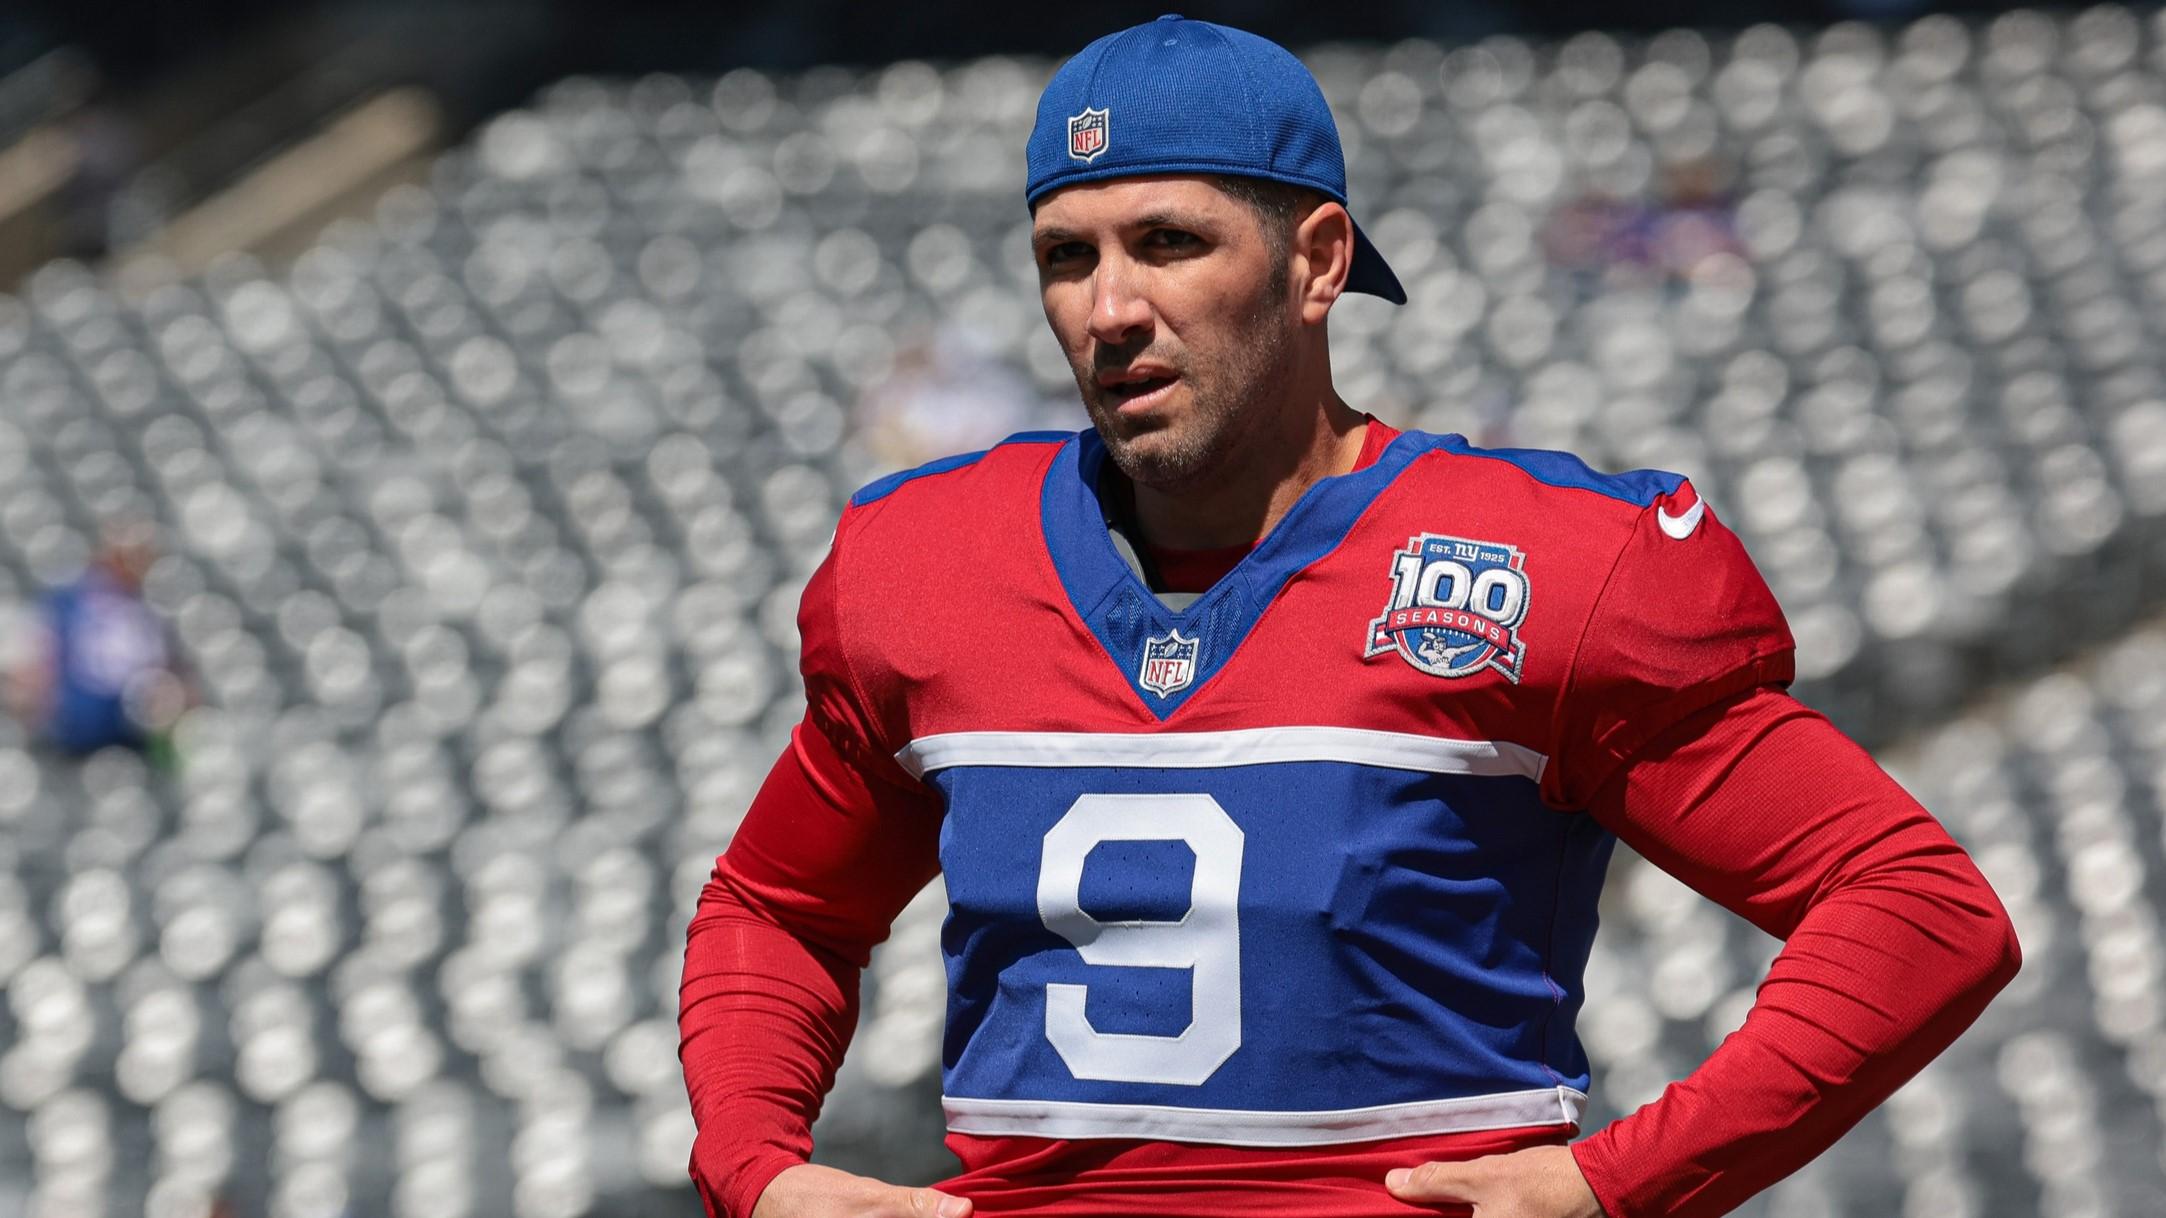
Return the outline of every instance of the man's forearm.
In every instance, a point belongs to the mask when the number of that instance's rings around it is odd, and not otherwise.
[[[1832,897],[1808,915],[1770,971],[1747,1023],[1687,1078],[1667,1089],[1662,1098],[1574,1146],[1582,1170],[1610,1218],[1710,1218],[1728,1211],[1814,1159],[1952,1042],[2015,973],[2018,954],[2005,922],[1963,906],[1947,876],[1922,869],[1891,872],[1884,887]]]
[[[748,1218],[767,1183],[784,1168],[806,1161],[811,1151],[810,1127],[843,1056],[857,1018],[858,971],[855,966],[820,951],[747,907],[722,867],[704,890],[688,935],[685,973],[680,991],[681,1056],[699,1136],[694,1148],[693,1175],[709,1211],[721,1218]]]
[[[1955,1039],[2014,975],[2020,955],[2007,915],[1965,853],[1860,749],[1811,712],[1780,695],[1762,692],[1703,718],[1608,789],[1597,812],[1641,852],[1700,891],[1786,940],[1744,1026],[1661,1098],[1574,1146],[1577,1162],[1611,1218],[1707,1218],[1724,1213],[1816,1157]]]
[[[698,1134],[691,1171],[711,1212],[723,1218],[746,1218],[774,1174],[810,1155],[810,1129],[856,1025],[860,974],[902,906],[936,874],[938,815],[927,793],[885,785],[843,757],[827,735],[809,720],[798,728],[756,796],[735,838],[704,888],[689,930],[679,1009],[680,1053]]]

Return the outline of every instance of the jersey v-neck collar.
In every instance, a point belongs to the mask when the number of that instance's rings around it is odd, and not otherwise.
[[[1431,446],[1424,435],[1403,433],[1393,438],[1371,465],[1313,483],[1255,548],[1207,591],[1179,611],[1169,607],[1149,590],[1114,546],[1096,489],[1107,455],[1094,430],[1085,430],[1061,446],[1045,474],[1041,497],[1041,519],[1048,552],[1073,609],[1096,637],[1142,706],[1163,722],[1218,673],[1291,578],[1333,550],[1357,518],[1411,460]]]
[[[1108,503],[1104,514],[1113,530],[1117,550],[1160,600],[1178,611],[1209,590],[1257,546],[1254,540],[1236,545],[1196,549],[1160,546],[1143,538],[1124,517],[1127,513]],[[1373,464],[1400,431],[1366,414],[1362,444],[1350,472],[1357,472]],[[1102,471],[1099,493],[1102,503],[1109,495],[1125,498],[1111,484],[1117,475]]]

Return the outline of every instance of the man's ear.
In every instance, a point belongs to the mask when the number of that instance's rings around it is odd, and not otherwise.
[[[1304,323],[1321,324],[1337,299],[1344,292],[1354,250],[1354,231],[1351,217],[1342,205],[1325,199],[1297,222],[1293,235],[1294,277]]]

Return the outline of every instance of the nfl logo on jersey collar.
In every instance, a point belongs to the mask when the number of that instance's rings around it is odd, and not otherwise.
[[[1089,163],[1105,153],[1110,145],[1109,134],[1109,110],[1087,108],[1068,119],[1068,142],[1069,156],[1076,161]]]
[[[1392,651],[1418,670],[1437,677],[1461,678],[1492,669],[1517,684],[1523,669],[1524,643],[1515,633],[1525,617],[1529,596],[1524,553],[1511,545],[1425,533],[1410,538],[1405,548],[1391,556],[1391,592],[1383,613],[1369,624],[1363,655],[1366,660]]]
[[[1161,698],[1188,687],[1194,679],[1199,648],[1199,638],[1184,637],[1176,626],[1165,635],[1147,638],[1137,682],[1141,688]]]

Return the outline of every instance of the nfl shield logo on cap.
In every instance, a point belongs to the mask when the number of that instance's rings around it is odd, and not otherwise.
[[[1109,145],[1109,110],[1087,108],[1081,112],[1068,118],[1068,141],[1069,157],[1087,164],[1106,152]]]

